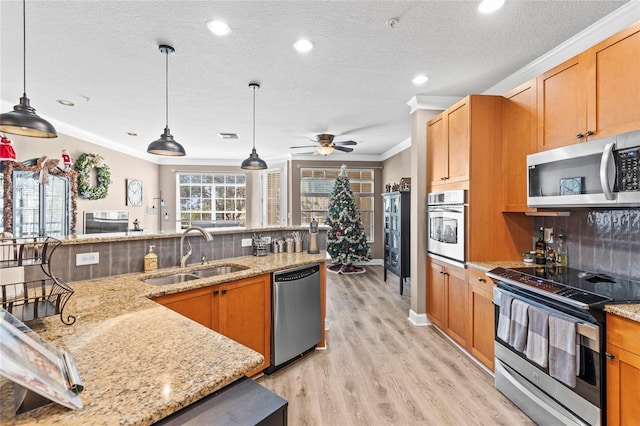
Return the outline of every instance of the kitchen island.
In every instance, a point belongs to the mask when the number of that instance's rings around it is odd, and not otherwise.
[[[163,286],[152,286],[140,280],[145,278],[202,268],[202,266],[163,269],[154,274],[134,273],[93,280],[71,283],[75,292],[64,310],[63,315],[74,315],[77,321],[71,326],[64,325],[56,315],[27,324],[43,338],[70,352],[74,358],[86,390],[80,394],[84,407],[79,410],[72,410],[53,404],[13,417],[13,383],[0,378],[0,424],[34,424],[97,425],[102,424],[143,425],[151,424],[232,383],[257,367],[264,361],[262,355],[235,342],[154,302],[150,298],[213,285],[313,263],[325,263],[326,252],[315,255],[301,253],[281,253],[261,257],[247,256],[213,262],[206,267],[232,264],[245,266],[249,269],[222,275]]]

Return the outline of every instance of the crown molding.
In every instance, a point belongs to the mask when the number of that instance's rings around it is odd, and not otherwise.
[[[410,106],[410,115],[417,110],[444,110],[462,98],[462,96],[438,96],[416,95],[406,102]]]
[[[569,39],[549,51],[488,89],[482,93],[487,94],[501,95],[523,83],[532,79],[561,63],[586,50],[598,43],[635,23],[640,20],[640,0],[630,0],[630,1]]]
[[[384,161],[393,156],[411,147],[411,138],[409,137],[403,141],[393,147],[380,155],[380,161]]]

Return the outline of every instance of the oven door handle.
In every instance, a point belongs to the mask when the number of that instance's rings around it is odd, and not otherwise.
[[[464,212],[462,210],[449,208],[443,207],[429,207],[428,210],[428,212],[438,212],[453,213],[457,213],[459,214]]]

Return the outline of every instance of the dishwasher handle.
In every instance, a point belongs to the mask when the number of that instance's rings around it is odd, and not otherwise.
[[[303,279],[315,274],[319,272],[321,266],[317,265],[313,265],[302,269],[298,269],[290,271],[283,271],[274,273],[274,282],[282,282],[295,281]]]

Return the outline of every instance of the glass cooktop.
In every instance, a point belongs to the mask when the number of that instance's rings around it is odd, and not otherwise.
[[[542,295],[546,294],[556,299],[563,299],[569,301],[575,301],[581,304],[592,306],[608,303],[617,303],[640,302],[640,282],[613,277],[600,273],[584,271],[571,268],[539,265],[530,267],[516,268],[495,268],[486,274],[498,282],[502,281],[524,289],[528,289]]]

